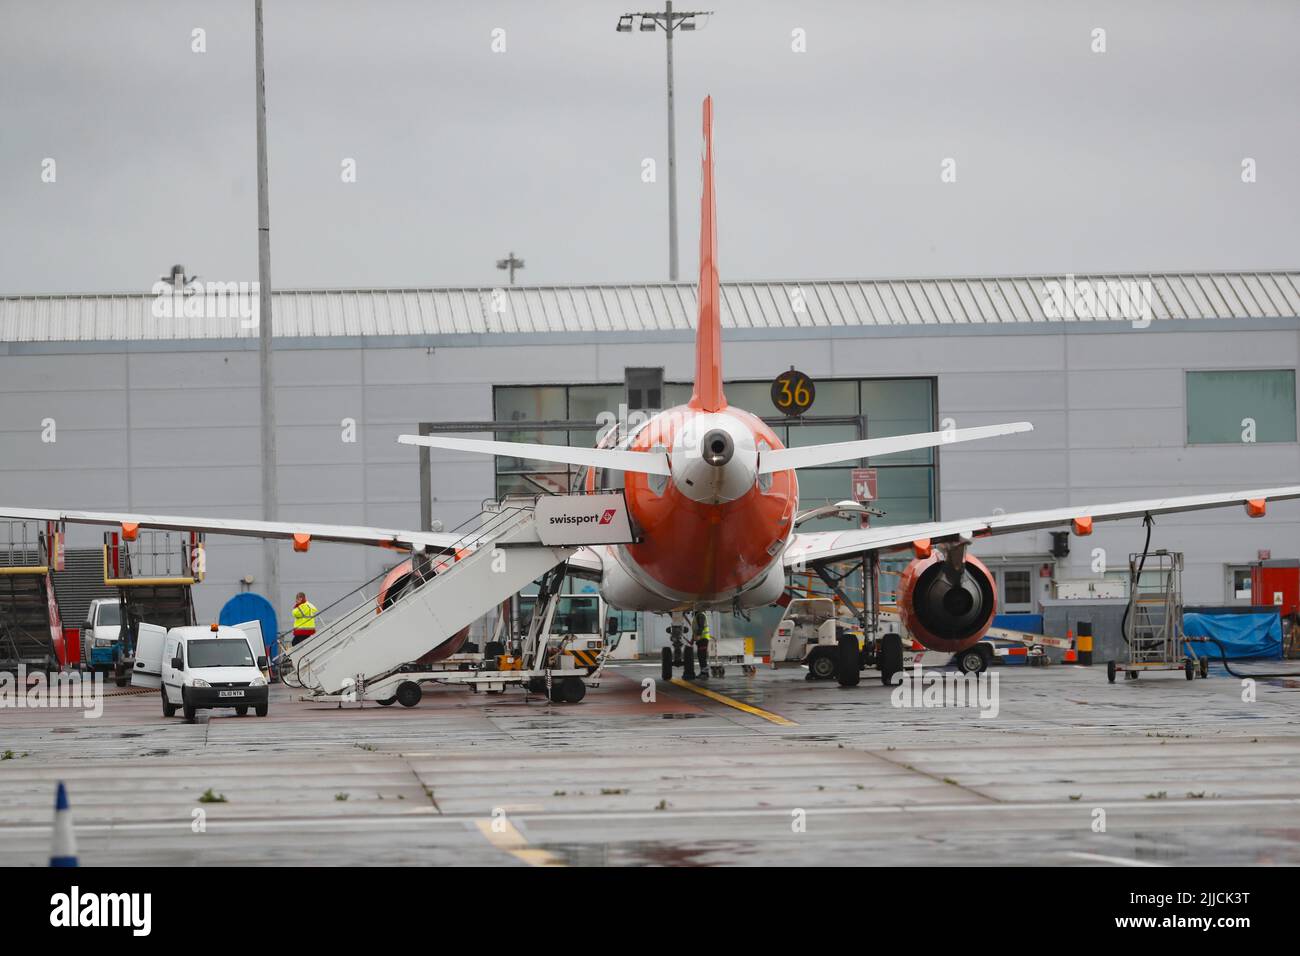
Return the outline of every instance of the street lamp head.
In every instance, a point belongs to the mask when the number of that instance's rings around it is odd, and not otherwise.
[[[657,22],[655,19],[651,18],[642,17],[639,27],[641,32],[654,32],[657,28]]]
[[[687,31],[696,31],[696,22],[692,19],[685,19],[677,25],[676,29]]]
[[[616,28],[616,32],[631,32],[632,28],[632,15],[624,15],[619,18]]]

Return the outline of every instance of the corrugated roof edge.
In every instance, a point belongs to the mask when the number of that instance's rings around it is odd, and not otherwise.
[[[516,332],[573,334],[598,329],[613,331],[673,331],[692,326],[693,287],[689,282],[515,286],[499,287],[287,289],[274,292],[273,301],[294,305],[275,310],[276,338],[394,337],[408,335],[489,335]],[[724,282],[723,321],[728,328],[812,328],[834,325],[864,327],[1134,321],[1125,289],[1107,296],[1103,308],[1087,298],[1069,298],[1070,274],[983,277],[934,277],[874,279],[764,280]],[[177,341],[248,339],[256,335],[223,305],[221,313],[172,319],[145,306],[156,298],[149,292],[0,296],[0,342]],[[1102,283],[1148,282],[1145,319],[1289,319],[1300,316],[1300,272],[1281,271],[1073,274],[1075,292]],[[427,311],[420,300],[433,299]]]

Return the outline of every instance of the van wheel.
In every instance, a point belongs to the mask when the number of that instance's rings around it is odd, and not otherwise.
[[[260,718],[267,716],[269,709],[269,704],[259,704],[255,706],[256,716]]]
[[[182,707],[184,718],[186,723],[193,724],[195,721],[197,709],[194,705],[190,704],[185,693],[184,688],[182,688]]]
[[[245,717],[247,714],[249,709],[248,705],[241,705],[235,707],[235,712],[238,717]]]
[[[168,698],[165,688],[161,688],[162,702],[162,713],[165,718],[170,718],[174,717],[177,710],[177,706],[171,703]]]

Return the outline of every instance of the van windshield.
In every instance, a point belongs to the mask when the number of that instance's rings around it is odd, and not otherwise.
[[[230,639],[210,639],[187,642],[189,668],[255,666],[255,662],[247,644],[244,640]]]
[[[120,607],[118,603],[106,603],[98,606],[97,616],[95,623],[96,626],[120,626]]]

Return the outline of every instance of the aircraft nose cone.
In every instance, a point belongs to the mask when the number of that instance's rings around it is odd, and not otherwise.
[[[714,429],[706,433],[701,443],[701,455],[707,463],[715,467],[725,466],[733,457],[735,450],[734,440],[726,430],[720,429]]]

